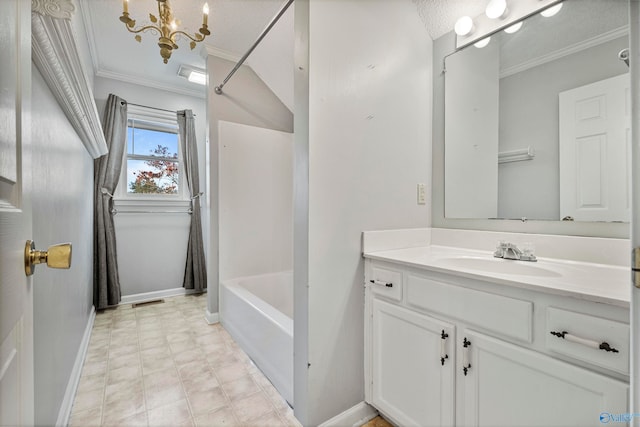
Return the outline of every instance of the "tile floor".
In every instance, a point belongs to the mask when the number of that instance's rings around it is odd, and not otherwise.
[[[207,295],[165,298],[165,303],[134,308],[128,305],[100,312],[96,315],[89,347],[72,411],[70,426],[285,426],[300,427],[291,409],[271,384],[219,324],[207,325],[204,319]]]

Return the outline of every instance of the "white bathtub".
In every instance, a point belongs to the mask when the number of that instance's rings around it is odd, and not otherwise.
[[[289,404],[293,406],[293,278],[292,271],[244,277],[222,281],[220,288],[220,320],[224,327],[267,377]]]

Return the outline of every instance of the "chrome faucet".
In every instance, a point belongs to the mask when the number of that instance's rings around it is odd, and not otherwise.
[[[515,244],[510,243],[501,241],[497,246],[494,253],[494,257],[512,260],[516,260],[536,262],[537,260],[531,248],[527,247],[524,251],[520,250]]]

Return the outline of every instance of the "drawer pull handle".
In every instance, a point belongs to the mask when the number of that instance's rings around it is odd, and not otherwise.
[[[386,282],[378,280],[370,280],[370,284],[371,283],[391,288],[392,286],[393,288],[393,283],[389,282]]]
[[[471,365],[469,361],[469,354],[470,350],[471,342],[467,340],[466,336],[463,341],[463,372],[466,377],[468,372],[471,367]]]
[[[446,358],[447,359],[448,359],[448,355],[446,352],[446,340],[449,336],[443,329],[441,333],[440,359],[442,367],[445,363]]]
[[[599,342],[583,338],[570,334],[566,331],[559,332],[551,331],[550,334],[568,341],[584,345],[591,348],[603,350],[609,352],[616,353],[620,352],[615,348],[611,347],[607,342]]]

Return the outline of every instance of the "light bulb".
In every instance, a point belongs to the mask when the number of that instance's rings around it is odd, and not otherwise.
[[[475,43],[474,46],[478,48],[482,48],[488,45],[490,41],[491,37],[487,37]]]
[[[507,9],[506,0],[491,0],[488,4],[485,11],[486,16],[491,19],[495,19],[503,17],[506,13]]]
[[[465,36],[470,34],[473,30],[473,21],[471,17],[467,16],[462,16],[464,17],[459,18],[456,23],[454,29],[456,34],[460,36]]]
[[[190,82],[199,84],[204,85],[206,85],[207,79],[207,78],[206,74],[201,72],[195,71],[191,71],[186,79]]]
[[[556,15],[561,9],[564,3],[560,3],[556,5],[542,11],[541,15],[545,17],[550,17]]]
[[[170,24],[171,29],[174,31],[177,29],[177,24],[175,20],[172,20]]]
[[[516,32],[522,27],[523,23],[523,21],[521,21],[517,23],[510,26],[503,30],[507,33],[511,34]]]
[[[203,27],[207,25],[208,23],[209,8],[208,3],[205,3],[203,7]]]

